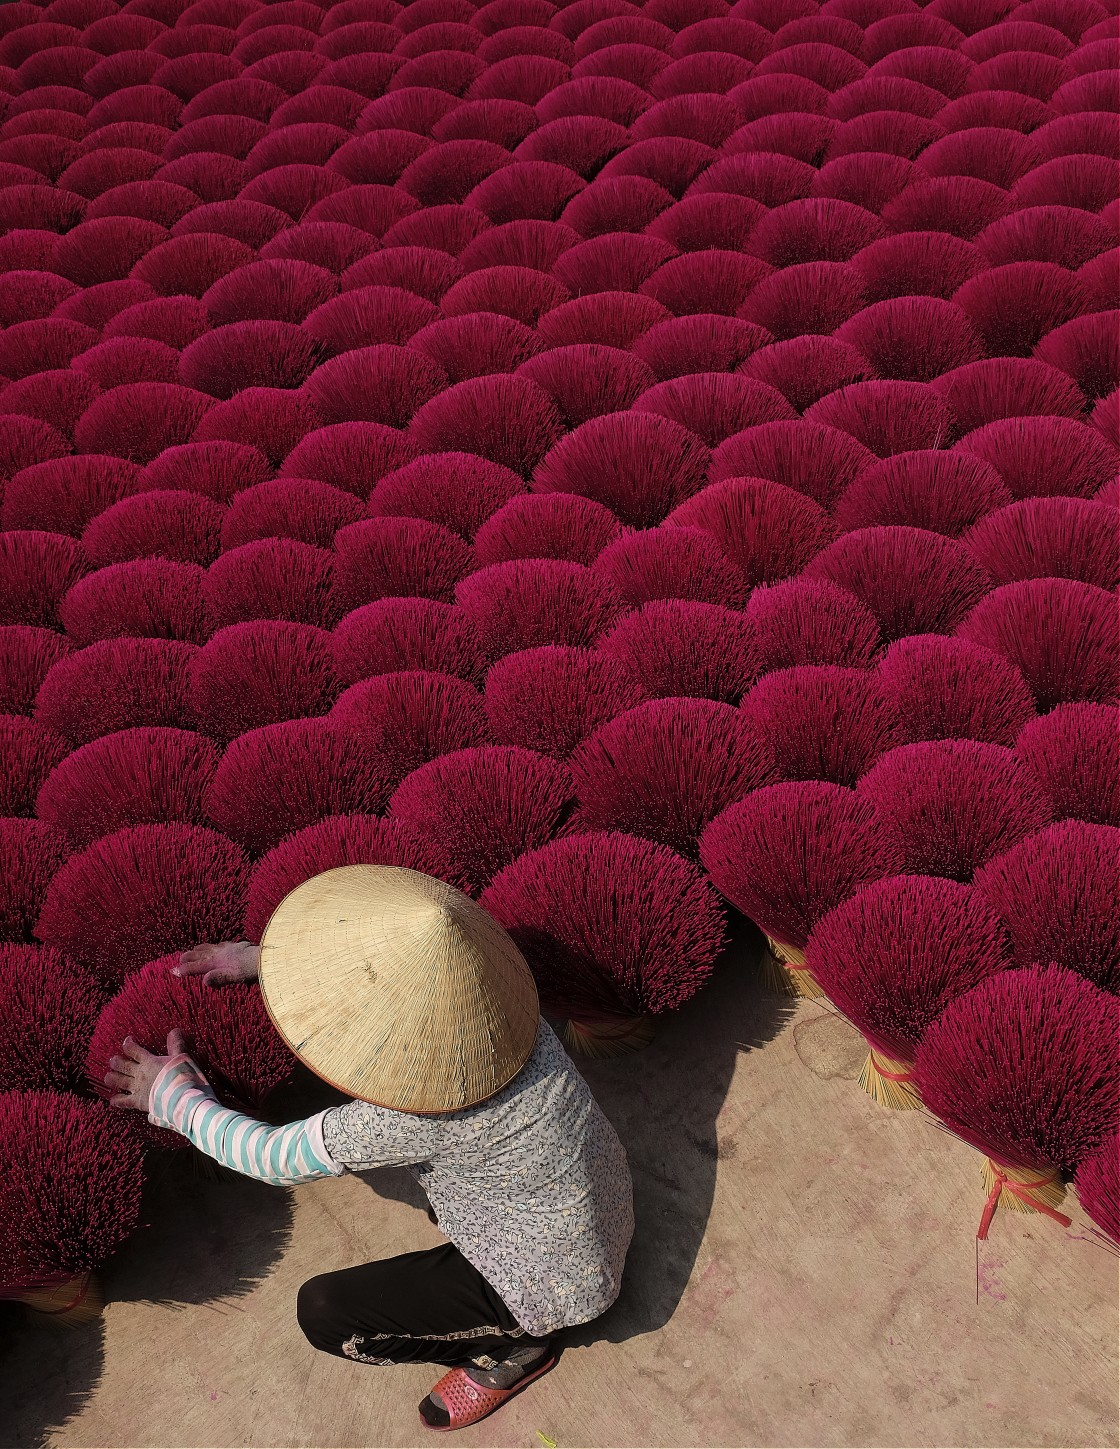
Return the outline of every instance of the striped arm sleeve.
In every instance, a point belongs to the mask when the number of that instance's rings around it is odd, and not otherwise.
[[[275,1185],[286,1186],[342,1173],[345,1169],[333,1160],[323,1141],[322,1113],[277,1128],[222,1106],[197,1064],[186,1053],[170,1058],[154,1081],[149,1098],[149,1122],[181,1133],[208,1156],[240,1173]]]

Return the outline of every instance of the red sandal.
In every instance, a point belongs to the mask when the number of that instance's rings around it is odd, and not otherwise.
[[[454,1430],[478,1423],[501,1407],[535,1380],[555,1366],[559,1356],[553,1352],[508,1389],[502,1390],[477,1384],[462,1367],[452,1369],[440,1379],[430,1392],[440,1396],[449,1415],[449,1422],[445,1425],[431,1425],[420,1415],[421,1420],[427,1428],[442,1431]]]

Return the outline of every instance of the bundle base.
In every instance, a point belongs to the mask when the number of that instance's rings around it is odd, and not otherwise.
[[[808,999],[822,999],[825,995],[805,965],[805,955],[801,949],[778,941],[767,936],[768,952],[762,963],[763,980],[766,987],[773,994],[802,997]]]
[[[991,1221],[997,1209],[1001,1207],[1020,1213],[1042,1213],[1068,1228],[1072,1220],[1056,1210],[1065,1198],[1066,1189],[1056,1168],[1040,1169],[999,1163],[990,1157],[984,1157],[981,1169],[981,1177],[988,1196],[977,1236],[980,1240],[986,1239]]]
[[[76,1328],[96,1320],[103,1312],[104,1300],[101,1282],[96,1274],[90,1271],[59,1283],[45,1287],[25,1290],[16,1295],[17,1300],[27,1306],[29,1319],[34,1323],[64,1328]]]
[[[866,1058],[859,1080],[860,1086],[877,1104],[890,1110],[911,1110],[919,1107],[923,1104],[912,1080],[912,1062],[888,1058],[871,1047]]]
[[[564,1044],[573,1052],[589,1058],[603,1058],[623,1055],[647,1047],[655,1034],[653,1019],[647,1015],[629,1018],[591,1019],[570,1019],[566,1022],[563,1033]]]

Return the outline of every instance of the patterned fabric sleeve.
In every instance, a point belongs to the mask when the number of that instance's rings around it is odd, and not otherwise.
[[[392,1166],[415,1166],[427,1163],[437,1156],[446,1134],[446,1123],[455,1120],[455,1114],[436,1118],[396,1111],[360,1100],[354,1100],[326,1111],[322,1125],[325,1147],[332,1159],[353,1171]]]
[[[149,1122],[181,1133],[211,1158],[243,1174],[276,1185],[287,1186],[343,1173],[344,1168],[333,1160],[323,1141],[323,1113],[276,1128],[222,1106],[198,1065],[185,1053],[170,1058],[154,1081],[149,1098]]]

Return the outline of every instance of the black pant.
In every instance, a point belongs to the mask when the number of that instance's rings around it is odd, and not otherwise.
[[[498,1293],[452,1244],[315,1276],[302,1284],[297,1297],[297,1322],[312,1345],[321,1350],[358,1361],[381,1365],[403,1362],[432,1362],[453,1366],[475,1361],[488,1368],[503,1360],[514,1347],[540,1342],[521,1328]]]

